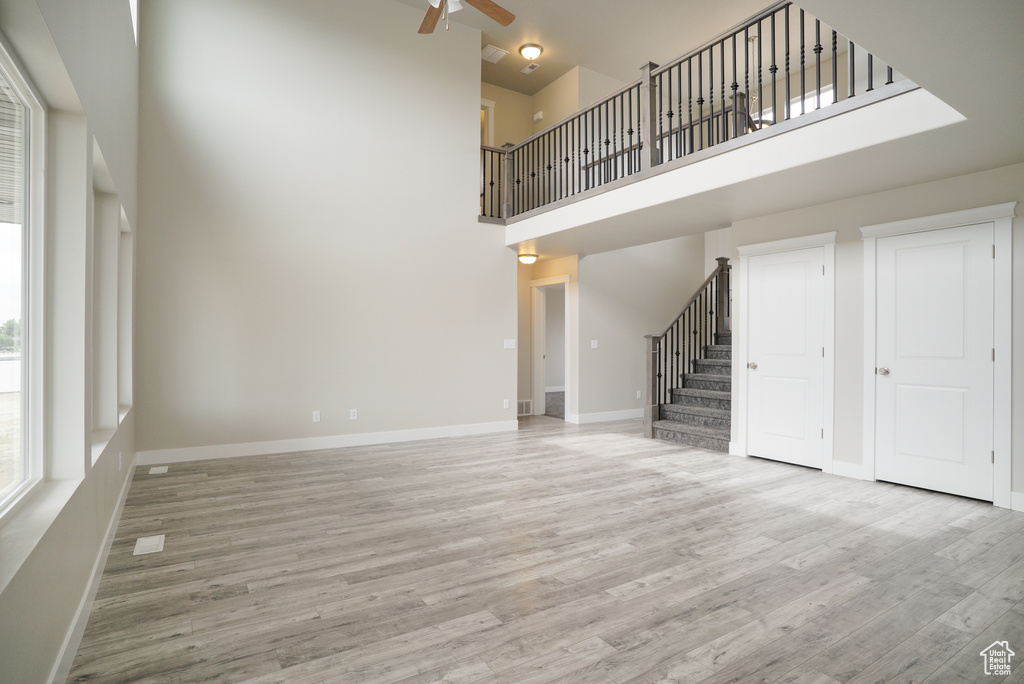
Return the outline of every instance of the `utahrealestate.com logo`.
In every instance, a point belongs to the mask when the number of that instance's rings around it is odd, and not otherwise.
[[[1007,641],[996,641],[981,652],[980,654],[984,659],[984,675],[1008,676],[1011,672],[1011,658],[1016,654],[1010,649]]]

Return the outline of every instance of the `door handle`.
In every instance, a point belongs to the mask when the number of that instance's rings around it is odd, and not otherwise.
[[[757,370],[758,366],[759,365],[755,362],[751,362],[747,364],[747,368],[751,370]]]
[[[890,373],[890,369],[885,367],[884,367],[877,369],[877,373],[882,376],[888,376]]]

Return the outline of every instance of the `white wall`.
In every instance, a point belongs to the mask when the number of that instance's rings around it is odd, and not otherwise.
[[[516,338],[516,255],[504,247],[501,229],[477,223],[480,84],[479,32],[456,24],[445,35],[417,36],[421,12],[395,2],[325,3],[314,0],[179,0],[142,6],[139,281],[136,405],[140,451],[384,433],[405,429],[498,424],[515,429],[516,351],[503,349],[503,339]],[[323,422],[312,423],[313,410],[320,410]],[[358,408],[358,420],[349,420],[349,408]]]
[[[645,399],[645,334],[659,334],[671,323],[704,280],[704,236],[695,235],[583,257],[579,262],[579,412],[581,421],[627,416],[626,412],[641,414]],[[597,350],[591,347],[591,340],[598,340]],[[642,390],[641,399],[636,397],[636,390]]]
[[[835,430],[834,453],[836,460],[857,464],[862,462],[863,364],[863,249],[859,227],[1015,201],[1024,203],[1024,164],[894,190],[760,218],[736,222],[732,227],[736,246],[838,230],[836,249],[836,327]],[[1024,492],[1024,335],[1024,238],[1020,230],[1022,223],[1018,217],[1015,221],[1014,290],[1014,314],[1013,491]],[[734,331],[743,323],[734,320]]]
[[[494,113],[494,146],[499,148],[506,143],[517,144],[533,134],[534,130],[532,119],[533,111],[532,107],[533,103],[532,97],[488,83],[481,83],[481,97],[495,102]]]

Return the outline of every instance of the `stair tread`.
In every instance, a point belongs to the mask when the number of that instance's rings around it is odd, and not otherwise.
[[[731,418],[731,411],[726,409],[718,409],[709,407],[678,404],[666,404],[662,405],[662,409],[672,413],[684,413],[711,417],[724,418]]]
[[[731,430],[728,428],[715,428],[693,425],[677,421],[665,420],[660,420],[653,423],[654,428],[703,436],[718,439],[725,439],[727,440],[731,438]]]
[[[730,400],[732,392],[697,388],[683,387],[673,389],[673,394],[679,394],[683,396],[723,400]]]

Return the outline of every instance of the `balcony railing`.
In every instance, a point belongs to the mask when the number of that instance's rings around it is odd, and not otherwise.
[[[739,137],[862,94],[900,78],[893,69],[787,0],[772,6],[697,49],[663,66],[648,64],[641,68],[641,78],[598,102],[518,144],[482,149],[481,215],[490,218],[509,219],[644,172]]]

